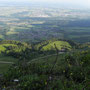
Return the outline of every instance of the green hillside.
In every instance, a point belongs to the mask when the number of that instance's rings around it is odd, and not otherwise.
[[[17,58],[18,57],[23,56],[22,53],[24,53],[25,50],[26,52],[27,48],[30,52],[31,48],[31,45],[26,44],[28,43],[18,42],[20,41],[16,41],[12,40],[14,41],[8,40],[2,40],[4,41],[0,41],[0,53],[2,54],[3,52],[3,54],[12,56]]]
[[[63,49],[61,48],[66,48],[70,50],[71,48],[71,46],[68,42],[64,41],[56,41],[52,42],[45,46],[43,46],[41,50],[45,51],[50,50],[55,50],[55,44],[58,49],[59,50]]]
[[[3,73],[7,72],[7,70],[8,70],[11,65],[12,67],[12,64],[18,62],[20,58],[21,60],[22,58],[22,60],[26,58],[28,58],[28,56],[30,55],[29,52],[28,53],[29,55],[26,54],[27,52],[27,48],[30,52],[31,50],[31,46],[26,43],[21,42],[17,41],[12,40],[14,41],[8,40],[2,40],[4,41],[0,41],[0,74]]]
[[[54,50],[55,52],[55,44],[57,48],[59,50],[65,49],[68,50],[70,50],[75,46],[77,45],[74,43],[74,42],[66,40],[60,40],[54,39],[52,40],[44,41],[35,45],[35,49],[38,50],[43,51],[47,51]]]
[[[31,50],[31,46],[26,43],[21,42],[17,41],[12,40],[14,41],[8,40],[2,40],[4,41],[0,41],[0,73],[6,72],[12,64],[17,62],[18,61],[20,60],[18,59],[24,59],[25,58],[25,54],[23,53],[27,50],[25,49]],[[28,58],[28,55],[27,56]]]

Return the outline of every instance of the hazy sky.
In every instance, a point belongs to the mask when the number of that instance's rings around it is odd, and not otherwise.
[[[0,0],[1,3],[2,1],[5,2],[23,2],[21,3],[26,2],[30,2],[28,3],[33,2],[39,2],[43,3],[41,2],[46,3],[52,3],[50,4],[55,3],[62,4],[62,3],[66,5],[66,4],[73,5],[78,5],[76,7],[80,5],[81,6],[90,8],[90,0]]]
[[[82,4],[80,3],[87,4],[89,3],[90,5],[90,0],[0,0],[1,1],[20,1],[18,2],[22,1],[20,2],[24,1],[27,2],[25,1],[32,2],[32,1],[39,2],[57,2],[62,3],[60,2],[69,3],[78,3]]]

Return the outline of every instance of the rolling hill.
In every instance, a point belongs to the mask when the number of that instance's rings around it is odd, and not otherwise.
[[[77,45],[77,44],[72,41],[67,40],[53,39],[51,40],[43,41],[43,42],[36,44],[34,48],[37,50],[42,51],[52,51],[50,50],[55,51],[56,49],[55,48],[55,44],[56,46],[59,51],[63,49],[65,50],[63,51],[67,50],[70,51],[71,49]]]
[[[6,72],[10,66],[13,66],[11,65],[19,61],[18,58],[19,60],[22,56],[26,56],[22,53],[28,48],[30,50],[31,49],[30,45],[25,44],[27,43],[18,42],[20,41],[16,41],[12,40],[14,41],[8,40],[2,40],[4,41],[0,41],[0,74]]]

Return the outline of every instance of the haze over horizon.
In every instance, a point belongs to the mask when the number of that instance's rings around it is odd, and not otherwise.
[[[40,6],[44,6],[48,7],[46,6],[56,7],[69,8],[86,8],[84,9],[90,8],[90,0],[11,0],[13,1],[9,0],[0,0],[0,6],[5,5],[9,5],[7,6],[12,5],[12,6],[15,5],[19,5],[17,6],[22,5],[27,5],[25,6],[32,5]]]

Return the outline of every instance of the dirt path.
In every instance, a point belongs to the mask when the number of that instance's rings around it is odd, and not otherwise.
[[[12,62],[0,61],[0,64],[13,64],[15,62]]]

